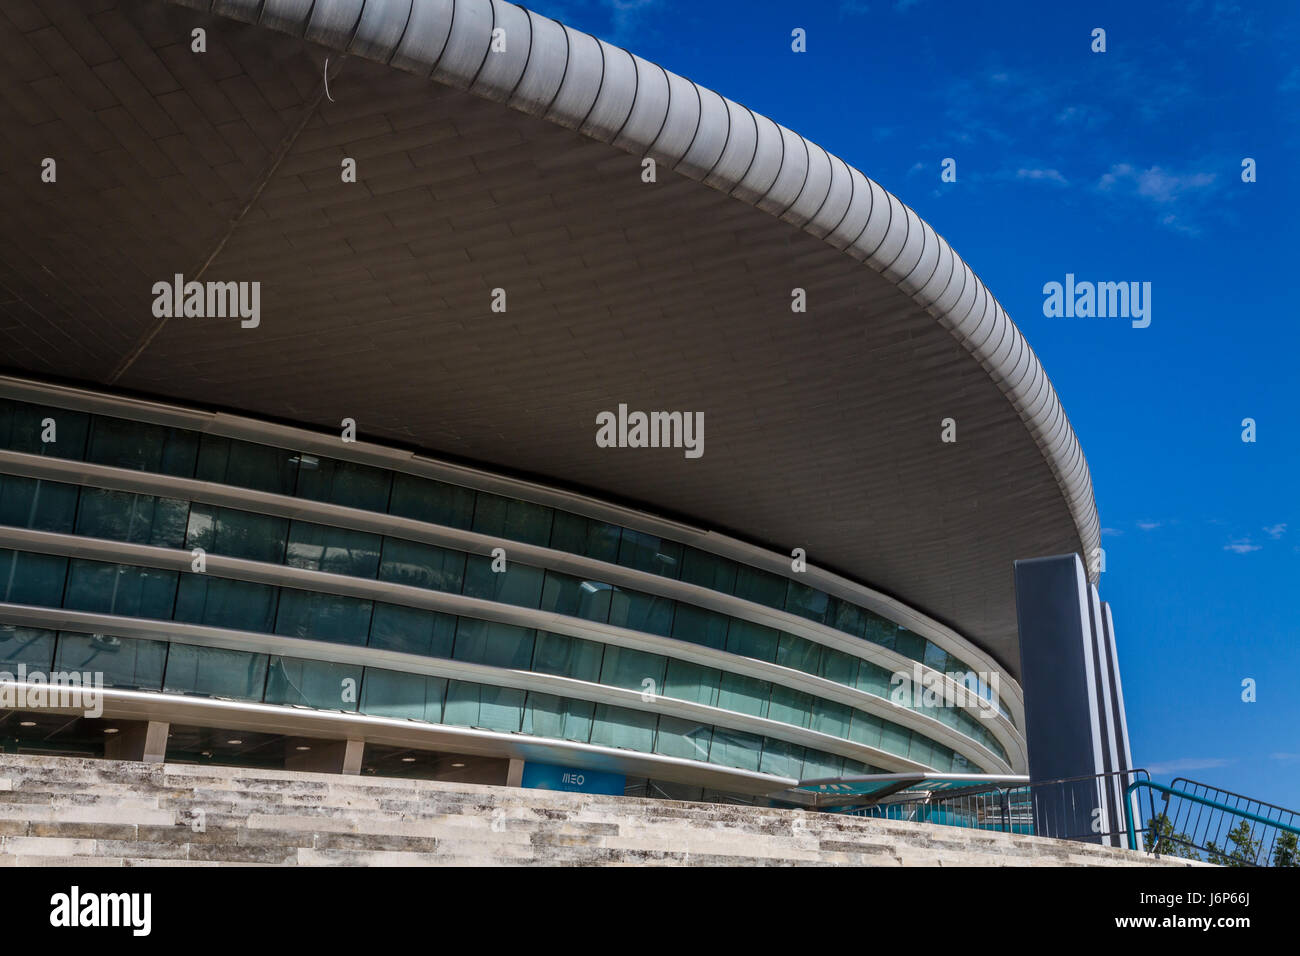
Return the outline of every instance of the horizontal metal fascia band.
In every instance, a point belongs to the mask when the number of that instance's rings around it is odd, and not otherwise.
[[[1005,767],[1004,761],[979,743],[933,719],[876,696],[782,666],[746,658],[674,639],[550,612],[408,586],[261,562],[210,555],[206,556],[206,573],[215,577],[322,592],[437,611],[518,626],[545,630],[621,647],[652,652],[824,696],[888,720],[952,747],[977,763]],[[191,572],[191,552],[160,547],[0,526],[0,547],[113,563],[122,563],[181,572]],[[1015,756],[1024,750],[1015,737],[1007,753]]]
[[[504,547],[510,562],[522,555],[527,565],[590,577],[683,602],[781,630],[878,664],[892,672],[911,671],[917,662],[898,653],[795,615],[696,585],[570,553],[382,513],[221,484],[0,449],[0,472],[120,491],[164,496],[395,537],[488,556],[495,547]],[[1010,754],[1020,743],[1016,727],[1000,714],[992,720],[1005,724],[999,738]],[[956,691],[958,685],[944,674],[920,664],[923,674]],[[975,717],[981,717],[981,706],[970,702],[964,708]]]
[[[1073,519],[1084,556],[1100,545],[1100,528],[1090,475],[1072,427],[1053,428],[1060,402],[1036,355],[1000,304],[993,312],[994,334],[976,341],[960,316],[938,306],[930,275],[922,277],[925,239],[932,235],[940,253],[953,259],[953,271],[969,271],[977,289],[985,288],[976,274],[924,220],[857,169],[803,137],[778,125],[781,137],[756,141],[748,158],[740,154],[727,168],[721,163],[734,128],[717,110],[706,118],[701,105],[716,93],[660,67],[667,84],[640,83],[641,69],[625,67],[632,54],[576,31],[567,32],[595,44],[602,56],[586,54],[593,44],[575,44],[556,21],[530,16],[527,41],[516,37],[497,53],[488,53],[498,12],[504,22],[525,15],[523,9],[504,0],[318,0],[290,5],[287,0],[223,0],[220,14],[264,26],[414,73],[570,129],[632,155],[649,155],[697,181],[776,216],[828,243],[880,274],[948,329],[1002,390],[1044,456]],[[830,169],[838,163],[854,178],[879,190],[886,202],[863,203],[827,232],[813,210],[795,215],[814,172],[822,177],[824,156],[825,190],[831,189]],[[669,150],[656,143],[673,107],[671,89],[694,89],[694,134]],[[532,77],[533,86],[598,91],[594,106],[606,105],[597,123],[586,97],[557,97],[549,103],[512,95],[528,64],[549,75]],[[712,168],[702,169],[681,162],[699,137],[722,139],[723,147]],[[763,192],[737,192],[751,168],[774,163],[779,172]],[[212,10],[206,0],[170,0],[182,6]],[[276,17],[255,19],[267,6],[276,8]],[[1044,401],[1034,400],[1043,381],[1048,390]],[[340,27],[343,23],[358,24],[356,35]],[[495,69],[484,71],[490,58]]]
[[[897,600],[810,565],[806,573],[796,578],[788,559],[745,542],[567,492],[500,476],[458,465],[449,465],[401,450],[364,442],[348,442],[315,432],[222,413],[200,413],[157,402],[115,396],[77,388],[0,376],[0,397],[51,405],[266,444],[272,444],[447,482],[492,493],[517,497],[661,536],[805,583],[814,583],[830,593],[858,603],[906,627],[971,663],[1001,673],[1007,703],[1017,724],[1023,724],[1023,695],[1018,683],[987,654],[945,626]]]
[[[277,705],[105,688],[102,692],[105,716],[116,719],[155,720],[233,730],[283,734],[333,740],[352,739],[379,745],[413,749],[446,750],[469,755],[520,759],[601,771],[612,771],[753,794],[767,794],[798,785],[795,779],[663,755],[643,753],[600,745],[417,721]],[[50,707],[46,711],[74,714],[82,709]],[[37,686],[6,680],[3,684],[19,688]]]
[[[893,769],[912,770],[926,767],[916,761],[841,738],[777,721],[659,695],[647,701],[638,691],[558,676],[437,658],[275,635],[198,627],[172,622],[169,628],[141,619],[72,612],[28,606],[0,604],[0,613],[9,622],[47,628],[109,633],[124,637],[176,641],[183,643],[363,667],[367,666],[558,696],[695,721],[810,747]],[[61,629],[58,622],[65,622],[71,626]]]

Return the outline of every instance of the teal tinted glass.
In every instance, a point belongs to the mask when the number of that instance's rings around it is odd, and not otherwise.
[[[261,700],[266,682],[268,662],[267,655],[235,650],[188,645],[172,642],[167,656],[164,689],[168,692],[254,701]]]
[[[383,540],[382,560],[378,576],[380,580],[411,586],[459,594],[463,587],[466,556],[461,552],[430,545],[389,537]]]
[[[469,555],[466,560],[465,582],[462,592],[465,596],[537,609],[540,603],[545,573],[541,569],[507,561],[505,572],[492,571],[492,559],[482,555]]]
[[[613,563],[617,561],[621,529],[614,525],[566,512],[558,511],[554,513],[550,545],[554,549],[587,556],[599,560]]]
[[[734,593],[738,565],[730,560],[688,546],[683,548],[681,580],[696,585],[727,594]]]
[[[85,461],[109,466],[189,478],[194,475],[199,441],[196,433],[170,427],[95,415],[91,424]]]
[[[182,574],[178,590],[175,614],[175,621],[263,633],[272,632],[278,597],[277,588],[255,583],[213,577],[205,574]]]
[[[305,455],[298,455],[296,494],[301,497],[347,507],[382,512],[387,510],[392,479],[392,472],[364,465],[327,458]]]
[[[20,665],[25,665],[28,670],[38,670],[48,674],[53,662],[56,634],[53,630],[23,627],[11,624],[0,624],[0,670],[9,675],[6,679],[14,679]]]
[[[105,686],[125,689],[156,690],[161,688],[168,645],[161,641],[132,639],[103,634],[95,635],[61,632],[58,639],[55,668],[60,671],[84,673],[102,673]]]
[[[146,495],[87,488],[82,491],[76,525],[76,534],[92,537],[171,548],[181,548],[185,541],[189,510],[189,502]]]
[[[0,474],[0,524],[16,527],[70,534],[74,530],[79,494],[79,487],[60,483]]]
[[[89,416],[84,413],[4,399],[0,399],[0,448],[50,457],[79,460],[84,456],[89,426]]]
[[[721,650],[726,647],[727,634],[731,619],[724,615],[679,602],[675,610],[671,633],[672,637],[692,643]]]
[[[655,753],[678,758],[707,761],[713,734],[713,726],[695,721],[677,718],[665,715],[660,717],[655,743]]]
[[[453,615],[428,610],[375,602],[370,630],[369,647],[425,656],[446,658],[451,656],[457,620]]]
[[[294,495],[300,464],[309,467],[317,459],[279,448],[205,434],[201,439],[195,475],[199,480],[209,481],[284,495]]]
[[[194,503],[190,510],[185,547],[189,549],[201,548],[210,553],[256,561],[279,564],[284,561],[289,523],[287,519]]]
[[[624,528],[619,549],[618,563],[627,567],[675,579],[680,576],[683,546],[656,536]]]
[[[535,630],[507,624],[464,618],[459,618],[453,655],[458,660],[504,668],[527,669],[532,659]]]
[[[598,682],[605,645],[569,636],[542,631],[537,633],[531,669],[537,672],[563,676],[591,682]]]
[[[404,673],[367,667],[364,675],[360,711],[367,714],[392,718],[420,720],[436,723],[443,721],[443,701],[448,680],[438,677]]]
[[[178,572],[75,559],[70,562],[64,606],[71,609],[135,617],[171,619],[177,588]]]
[[[594,714],[590,742],[594,744],[643,752],[652,752],[657,718],[655,714],[604,704],[597,704]]]
[[[609,623],[617,626],[664,636],[671,634],[674,602],[669,599],[644,593],[615,588],[611,596]]]
[[[374,578],[378,570],[382,538],[378,535],[297,521],[292,521],[289,530],[285,563],[293,567],[364,578]]]
[[[275,704],[298,705],[330,710],[355,711],[362,678],[362,669],[358,666],[271,656],[264,701]]]
[[[68,559],[63,557],[5,550],[0,550],[0,600],[12,603],[56,607],[61,606],[68,566]]]
[[[477,532],[535,545],[545,546],[549,543],[551,532],[552,509],[532,503],[482,492],[478,492],[476,500],[475,513],[472,528]]]
[[[784,607],[788,580],[777,575],[755,568],[741,565],[738,569],[734,593],[738,597],[770,607],[777,608]]]
[[[372,606],[370,601],[345,596],[283,588],[280,595],[275,632],[284,635],[357,645],[363,645],[367,642]]]
[[[670,658],[667,664],[663,693],[665,697],[713,706],[718,706],[719,687],[722,675],[719,670],[694,663]]]
[[[664,677],[667,660],[663,656],[643,651],[610,645],[606,647],[599,683],[658,695],[664,684]]]
[[[469,529],[473,521],[475,492],[469,489],[430,479],[399,473],[394,473],[389,509],[390,514],[459,529]]]
[[[521,732],[547,738],[584,742],[589,742],[595,706],[593,702],[570,699],[544,693],[528,692]]]
[[[608,621],[612,589],[609,585],[576,577],[558,572],[546,571],[540,609],[596,621],[603,622]]]

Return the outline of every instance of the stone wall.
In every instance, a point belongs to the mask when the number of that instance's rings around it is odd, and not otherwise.
[[[0,865],[480,865],[509,864],[882,865],[1149,865],[1154,861],[1135,853],[1049,839],[807,812],[565,793],[429,781],[59,757],[0,755]]]

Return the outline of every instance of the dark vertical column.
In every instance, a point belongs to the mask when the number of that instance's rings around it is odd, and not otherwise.
[[[1104,738],[1101,727],[1099,680],[1093,625],[1094,612],[1082,561],[1074,554],[1016,561],[1015,579],[1021,665],[1021,681],[1025,702],[1025,728],[1031,783],[1105,773]],[[1050,836],[1085,837],[1096,833],[1098,820],[1105,825],[1108,801],[1102,788],[1092,781],[1034,789],[1035,832]]]
[[[1115,746],[1123,773],[1116,786],[1117,800],[1123,804],[1123,792],[1133,780],[1129,773],[1134,769],[1126,719],[1124,699],[1114,632],[1113,617],[1109,603],[1102,603],[1103,634],[1112,696],[1112,726]],[[1141,827],[1144,821],[1138,821],[1136,826]]]

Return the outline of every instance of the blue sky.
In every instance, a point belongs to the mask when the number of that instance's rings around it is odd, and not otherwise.
[[[1297,299],[1289,290],[1297,278],[1300,135],[1300,5],[1293,3],[953,3],[940,0],[819,0],[797,3],[726,0],[534,0],[536,10],[613,41],[749,106],[821,144],[898,194],[947,238],[988,284],[1025,334],[1052,378],[1090,462],[1108,558],[1100,593],[1114,608],[1135,762],[1162,779],[1182,775],[1300,809],[1300,625],[1294,608],[1300,567],[1300,454]],[[1082,280],[1151,282],[1153,322],[1143,330],[1122,319],[1045,318],[1042,287],[1070,272]],[[808,53],[790,52],[790,33],[796,26],[807,30]],[[940,182],[940,163],[948,156],[957,160],[957,183]],[[1244,157],[1257,160],[1258,182],[1240,181]],[[1107,52],[1091,52],[1091,32],[1107,30]],[[1257,421],[1258,441],[1240,440],[1245,417]],[[1257,702],[1241,701],[1246,677],[1257,682]]]

